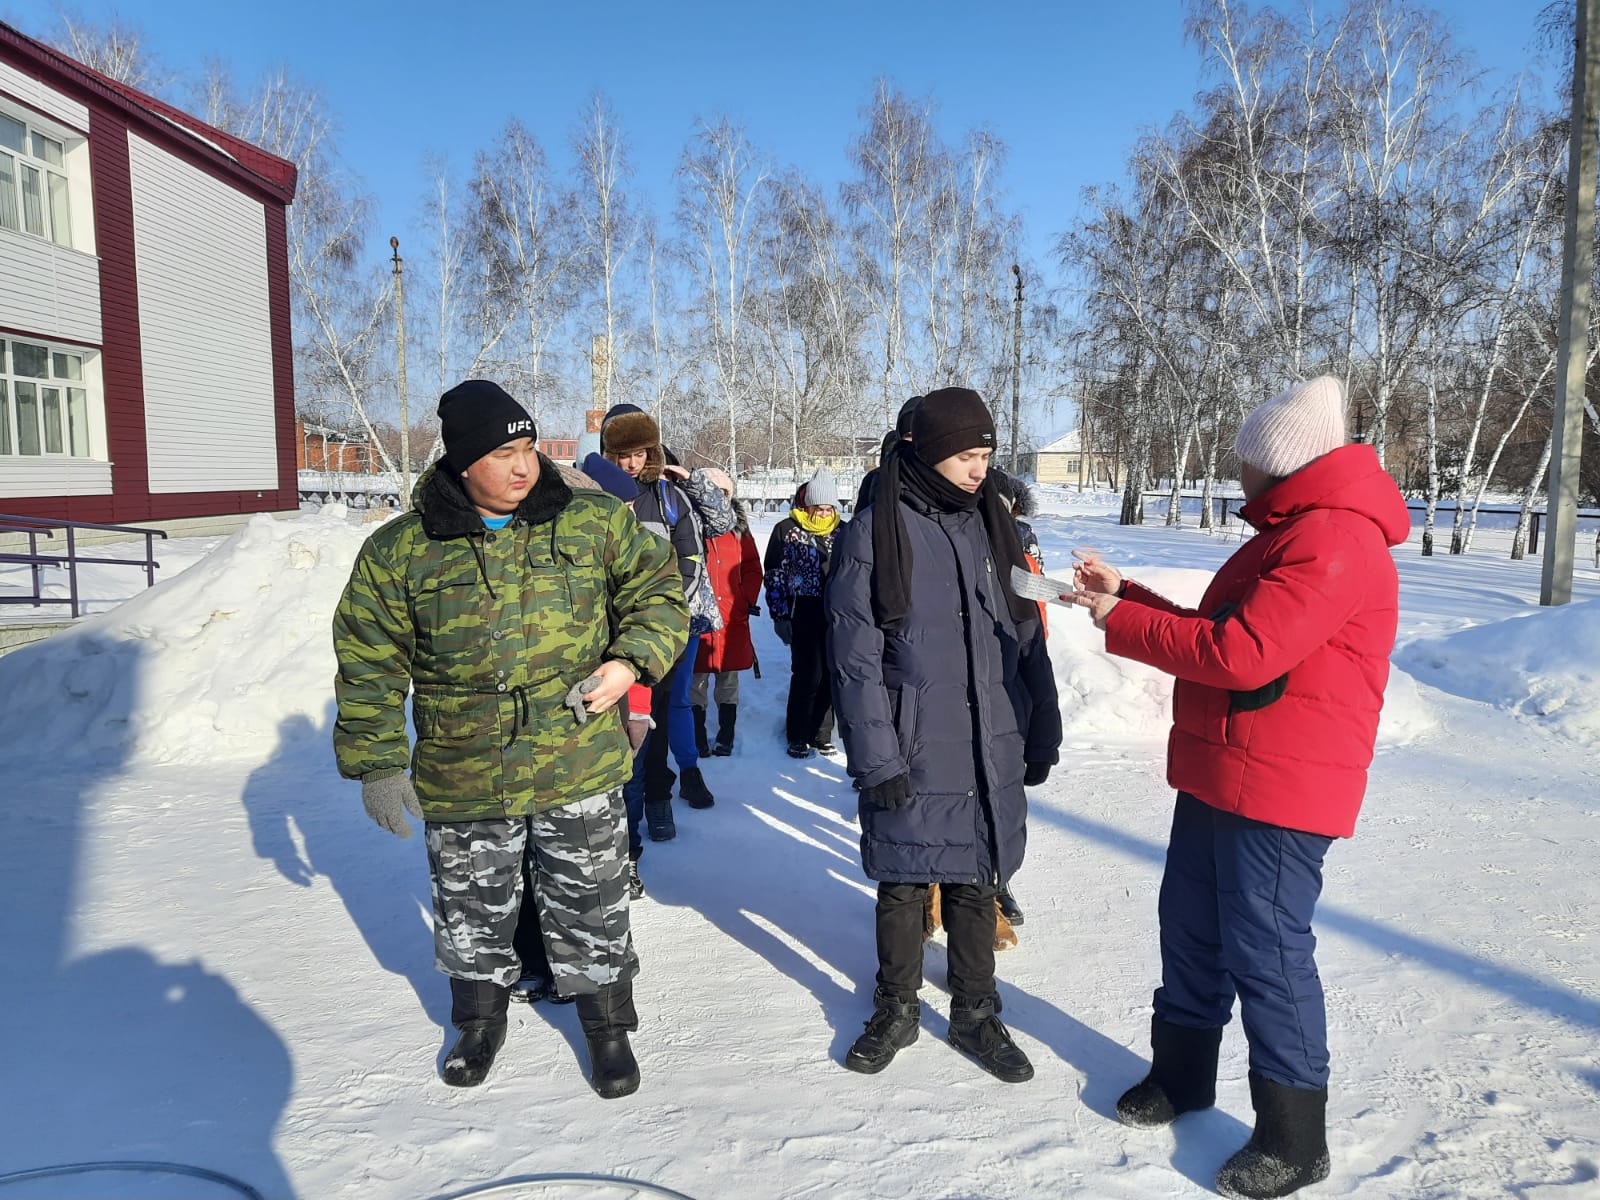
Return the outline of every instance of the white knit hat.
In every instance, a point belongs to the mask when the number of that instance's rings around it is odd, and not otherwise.
[[[1246,418],[1239,428],[1235,444],[1236,457],[1276,478],[1287,477],[1322,456],[1346,444],[1344,388],[1337,378],[1325,375],[1298,384],[1259,405]]]

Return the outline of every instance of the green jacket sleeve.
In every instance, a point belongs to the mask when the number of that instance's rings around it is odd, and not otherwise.
[[[404,579],[370,538],[361,550],[333,618],[333,638],[338,667],[335,682],[337,712],[333,736],[337,767],[345,778],[391,775],[405,770],[410,760],[403,705],[410,686],[410,666],[416,638],[405,593]]]
[[[660,680],[682,653],[688,638],[688,608],[670,544],[646,529],[626,507],[617,504],[611,513],[607,541],[607,587],[613,635],[605,657],[629,663],[642,683],[652,685]]]

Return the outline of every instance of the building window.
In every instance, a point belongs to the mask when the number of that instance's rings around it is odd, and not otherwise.
[[[19,339],[0,339],[0,455],[84,457],[90,457],[89,407],[83,353]]]
[[[1077,474],[1081,471],[1082,465],[1081,456],[1074,456],[1066,459],[1066,472],[1069,474]]]
[[[0,111],[0,228],[50,239],[63,246],[73,246],[65,145],[63,141],[15,116]]]

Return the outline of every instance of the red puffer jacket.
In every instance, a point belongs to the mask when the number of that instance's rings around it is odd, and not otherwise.
[[[1410,529],[1409,514],[1398,489],[1368,445],[1350,445],[1323,456],[1246,505],[1240,514],[1259,532],[1220,568],[1197,610],[1183,609],[1132,583],[1106,620],[1107,651],[1152,665],[1177,677],[1168,761],[1168,783],[1220,809],[1286,828],[1343,838],[1353,832],[1366,787],[1398,618],[1398,577],[1389,548],[1404,541]]]
[[[763,571],[760,551],[742,519],[735,530],[707,540],[706,561],[707,569],[723,620],[723,628],[701,636],[695,666],[696,673],[741,671],[752,667],[754,654],[750,630],[749,608],[758,602],[763,581]]]

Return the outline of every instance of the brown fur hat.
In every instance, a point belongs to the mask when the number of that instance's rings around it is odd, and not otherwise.
[[[645,449],[647,454],[645,466],[637,477],[640,483],[650,483],[659,478],[666,461],[657,424],[649,415],[641,412],[620,413],[606,422],[602,431],[603,454],[614,461],[621,456]]]

